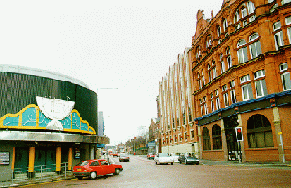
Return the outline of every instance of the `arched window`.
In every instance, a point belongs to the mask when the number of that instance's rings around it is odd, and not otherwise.
[[[270,122],[269,121],[265,116],[258,114],[257,114],[250,117],[247,122],[247,135],[249,148],[257,148],[272,147],[274,146],[273,141],[273,136]]]
[[[203,88],[202,87],[202,81],[201,77],[199,73],[197,73],[198,81],[199,89]]]
[[[232,67],[232,62],[230,52],[230,47],[227,47],[226,50],[227,59],[228,69]]]
[[[276,21],[273,25],[273,29],[275,42],[275,47],[277,51],[279,47],[284,45],[283,38],[283,32],[281,28],[281,24],[279,20],[277,23]]]
[[[221,33],[221,27],[219,26],[217,26],[217,36],[220,37]]]
[[[207,127],[203,127],[203,150],[211,150],[211,146],[210,141],[209,131]]]
[[[201,54],[200,46],[199,45],[196,49],[196,58],[199,59]]]
[[[224,32],[228,32],[227,31],[228,24],[227,19],[223,19],[223,28]]]
[[[261,52],[261,45],[259,39],[259,35],[256,33],[252,34],[249,38],[249,42],[252,44],[249,45],[251,57],[251,59],[258,57],[259,54],[260,56]]]
[[[240,39],[237,45],[237,48],[239,48],[237,52],[239,63],[244,63],[248,61],[247,54],[247,48],[245,40],[241,39],[241,41]]]
[[[211,47],[212,43],[212,39],[211,35],[208,35],[206,39],[206,48]]]
[[[212,134],[213,148],[214,150],[218,149],[222,149],[222,145],[221,134],[221,129],[216,123],[212,128]]]

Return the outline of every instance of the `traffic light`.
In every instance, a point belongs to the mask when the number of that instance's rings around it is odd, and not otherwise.
[[[237,141],[243,141],[242,128],[243,127],[235,127],[235,129]]]

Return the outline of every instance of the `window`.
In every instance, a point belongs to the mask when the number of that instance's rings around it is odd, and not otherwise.
[[[212,65],[208,64],[208,72],[209,82],[211,82],[215,77],[216,79],[216,68],[215,63],[213,60]]]
[[[223,54],[220,54],[220,58],[221,68],[221,74],[225,72],[225,65],[223,59]]]
[[[206,115],[208,113],[207,108],[206,100],[206,96],[203,97],[203,98],[199,100],[200,102],[201,116]]]
[[[209,82],[211,82],[213,78],[212,77],[212,70],[210,65],[208,63],[208,70]]]
[[[241,10],[242,18],[246,17],[247,15],[247,10],[244,6]]]
[[[250,15],[249,22],[255,21],[254,20],[256,19],[256,15],[253,13],[255,12],[255,8],[254,3],[253,3],[249,1],[247,4],[248,13],[250,14],[254,14],[251,16]]]
[[[273,141],[273,136],[270,122],[269,121],[265,116],[258,114],[257,114],[250,117],[247,122],[247,136],[248,140],[249,148],[257,148],[272,147],[274,146]]]
[[[227,32],[228,22],[227,24],[227,19],[223,19],[223,28],[224,32]]]
[[[211,150],[211,146],[210,141],[209,131],[207,127],[203,127],[203,134],[202,132],[203,140],[203,150]]]
[[[248,61],[247,54],[247,49],[245,40],[241,39],[241,41],[240,39],[237,45],[237,48],[239,48],[237,52],[238,56],[239,63],[244,63]]]
[[[220,105],[219,96],[218,90],[215,90],[215,97],[216,109],[220,109]]]
[[[217,28],[217,36],[220,37],[221,33],[221,27],[219,25]]]
[[[227,85],[226,84],[222,86],[223,99],[225,107],[229,106],[228,97],[227,89]]]
[[[281,25],[280,21],[273,24],[274,37],[275,41],[275,46],[276,50],[280,49],[278,48],[284,45],[283,38],[283,33],[281,29]]]
[[[234,19],[234,23],[238,22],[240,18],[238,9],[235,13]]]
[[[212,133],[213,149],[215,150],[222,149],[222,144],[221,133],[221,129],[216,123],[212,128]]]
[[[204,110],[204,114],[208,114],[206,100],[206,96],[204,96],[203,99],[204,104],[203,105]]]
[[[231,102],[232,104],[236,103],[235,88],[235,81],[232,81],[229,83],[230,87],[230,94]]]
[[[206,48],[210,47],[212,44],[211,37],[210,34],[207,38],[206,43]]]
[[[290,73],[291,72],[287,72],[288,67],[287,63],[283,63],[281,64],[280,65],[280,70],[281,78],[283,86],[283,90],[285,91],[286,90],[290,90],[291,88]]]
[[[283,5],[287,3],[290,3],[291,1],[291,0],[282,0],[281,3]]]
[[[198,80],[199,89],[203,88],[202,87],[202,81],[200,77],[200,74],[199,73],[197,74]]]
[[[241,86],[242,90],[242,97],[244,101],[246,100],[253,99],[253,97],[251,83],[247,82],[250,81],[250,76],[248,75],[244,75],[246,76],[241,77],[241,84],[245,84]]]
[[[285,19],[286,26],[287,25],[290,27],[287,27],[287,33],[290,45],[291,43],[291,26],[290,28],[291,22],[291,16],[290,16],[286,18]]]
[[[191,138],[194,139],[194,130],[191,130]]]
[[[196,49],[196,58],[199,59],[201,54],[200,46],[199,45]]]
[[[255,81],[256,92],[256,96],[257,98],[267,95],[267,89],[265,79],[261,79],[265,77],[265,71],[263,70],[262,70],[255,72],[254,77],[254,79],[258,81]]]
[[[187,138],[188,136],[186,131],[184,134],[184,138],[186,142],[187,140]]]
[[[213,93],[210,94],[211,100],[211,112],[214,112],[215,111],[214,104],[214,100]]]
[[[258,57],[259,54],[260,56],[261,52],[261,45],[259,39],[259,35],[256,33],[255,33],[251,35],[249,39],[249,40],[251,43],[249,46],[250,49],[251,59]]]
[[[228,69],[232,67],[232,64],[230,52],[230,48],[228,48],[230,47],[226,48],[226,52],[227,58]]]

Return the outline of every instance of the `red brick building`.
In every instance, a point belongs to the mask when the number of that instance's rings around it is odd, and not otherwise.
[[[199,144],[200,157],[204,159],[219,160],[238,160],[241,152],[242,161],[291,161],[291,155],[291,104],[291,83],[290,79],[291,63],[291,0],[223,0],[221,9],[216,16],[209,19],[204,19],[203,11],[198,11],[196,32],[192,40],[192,47],[189,53],[189,60],[192,64],[192,81],[195,124],[193,130],[197,128]],[[242,127],[243,141],[237,142],[235,128]]]

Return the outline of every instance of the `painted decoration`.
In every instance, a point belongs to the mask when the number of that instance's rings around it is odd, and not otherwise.
[[[47,125],[47,129],[58,130],[63,130],[63,128],[62,123],[58,120],[62,120],[65,118],[69,116],[75,104],[75,102],[73,101],[67,101],[59,99],[50,99],[42,97],[36,96],[37,105],[38,105],[41,111],[46,117],[51,119],[51,120]]]
[[[50,126],[49,128],[48,125],[53,121],[50,117],[49,119],[38,106],[34,104],[30,104],[21,110],[16,114],[7,114],[4,116],[0,118],[0,128],[17,129],[41,129],[52,130]],[[76,132],[88,134],[96,134],[95,130],[91,127],[87,121],[82,119],[79,112],[75,109],[74,109],[70,111],[69,115],[60,120],[57,120],[62,128],[63,129],[53,129],[53,130],[57,130],[67,132]]]

